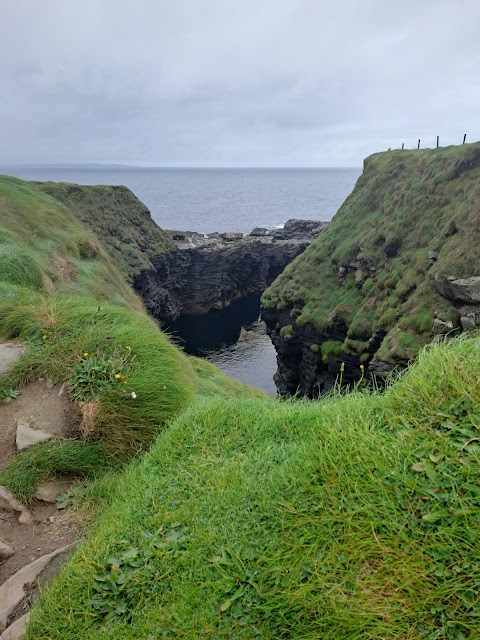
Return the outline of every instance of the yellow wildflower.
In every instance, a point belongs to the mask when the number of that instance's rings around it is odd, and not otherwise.
[[[117,373],[116,375],[115,373],[115,378],[119,379],[121,378],[121,374]]]
[[[84,352],[83,355],[83,357],[86,357],[90,354],[88,352]]]

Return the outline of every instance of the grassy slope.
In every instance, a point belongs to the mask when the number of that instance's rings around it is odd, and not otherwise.
[[[97,235],[124,275],[130,279],[142,269],[152,268],[151,258],[176,248],[171,236],[156,225],[145,205],[125,186],[87,186],[49,182],[47,183],[33,183],[36,187],[69,207],[76,217]]]
[[[349,328],[350,345],[344,347],[361,351],[377,328],[388,332],[379,353],[380,359],[410,358],[431,336],[434,309],[442,319],[456,319],[452,307],[435,292],[434,274],[465,276],[478,274],[477,264],[480,233],[478,222],[480,211],[480,143],[458,147],[418,151],[395,151],[373,155],[366,160],[363,174],[325,232],[285,270],[263,297],[263,306],[294,309],[297,324],[312,323],[318,331],[324,330],[338,317],[344,318]],[[367,264],[377,269],[357,288],[354,268],[343,282],[338,276],[339,265],[347,265],[352,261],[362,261],[365,275]],[[438,262],[427,271],[427,255],[430,250],[439,251]],[[400,321],[396,315],[397,310],[403,313]]]
[[[35,610],[27,639],[154,638],[292,638],[361,639],[478,638],[480,567],[478,563],[480,528],[477,429],[480,397],[480,340],[457,340],[428,350],[406,376],[383,395],[358,395],[312,403],[246,399],[206,402],[192,407],[172,423],[142,460],[134,464],[109,487],[109,504],[85,542]]]
[[[0,177],[0,339],[21,339],[29,349],[7,381],[0,381],[0,401],[15,387],[36,377],[47,375],[57,382],[67,381],[67,390],[79,399],[85,439],[100,443],[104,460],[113,456],[123,459],[147,447],[169,419],[200,397],[211,396],[259,395],[260,393],[225,377],[215,367],[186,356],[144,311],[139,301],[94,235],[79,223],[68,208],[30,184],[14,179]],[[93,458],[94,452],[89,443],[84,451],[81,446],[66,451],[60,445],[50,454],[39,453],[38,460],[29,460],[27,456],[17,456],[17,470],[3,472],[1,480],[24,499],[34,493],[36,482],[47,474],[73,468],[72,456],[76,457],[79,475],[87,475],[94,471],[85,464],[85,451]]]
[[[68,210],[23,182],[0,180],[0,237],[21,260],[0,259],[0,337],[20,337],[30,348],[7,383],[13,385],[42,373],[67,382],[71,391],[95,355],[126,378],[111,378],[90,403],[85,440],[42,445],[18,457],[0,478],[24,498],[30,496],[37,481],[49,473],[68,472],[88,477],[157,439],[143,457],[96,480],[81,496],[102,512],[85,541],[35,609],[27,637],[31,640],[112,638],[209,638],[454,639],[478,637],[479,541],[479,467],[480,339],[459,340],[429,348],[409,372],[383,395],[356,395],[313,403],[273,401],[228,379],[206,362],[185,357],[143,312],[135,310],[136,300],[118,275],[104,283],[101,268],[110,264],[93,236],[80,227]],[[52,264],[54,253],[75,267],[75,275]],[[82,277],[84,297],[78,294]]]
[[[141,304],[93,233],[83,226],[66,207],[28,183],[17,179],[0,176],[0,282],[5,284],[22,285],[35,291],[62,292],[68,291],[85,295],[89,294],[100,300],[107,300],[131,305],[141,309]]]

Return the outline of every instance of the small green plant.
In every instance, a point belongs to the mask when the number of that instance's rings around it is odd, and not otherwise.
[[[21,390],[10,388],[4,388],[0,387],[0,404],[8,404],[11,402],[21,394]]]
[[[185,547],[185,543],[188,537],[186,529],[179,522],[160,528],[154,533],[143,530],[134,541],[120,540],[121,550],[115,557],[109,557],[106,562],[94,576],[94,582],[93,586],[96,593],[90,602],[93,609],[101,622],[107,623],[119,620],[128,622],[134,614],[138,600],[138,595],[143,589],[152,590],[151,585],[166,575],[162,572],[159,559],[165,556],[177,556]]]
[[[124,349],[116,348],[110,353],[103,352],[95,353],[84,352],[78,363],[74,367],[70,379],[69,387],[71,396],[77,400],[86,401],[95,399],[107,387],[118,384],[128,385],[128,376],[131,371],[135,357],[132,353],[131,348],[127,345]],[[136,397],[132,391],[132,397]]]

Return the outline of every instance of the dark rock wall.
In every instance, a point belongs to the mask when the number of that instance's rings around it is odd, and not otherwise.
[[[134,289],[140,294],[148,311],[163,323],[171,322],[183,315],[195,315],[207,313],[213,309],[223,308],[238,299],[253,294],[260,295],[296,256],[303,252],[327,223],[309,223],[303,234],[299,229],[299,221],[295,221],[290,238],[288,225],[283,234],[271,235],[267,233],[244,237],[239,234],[212,234],[205,236],[189,232],[171,232],[179,249],[152,259],[153,269],[144,270],[134,278]]]
[[[342,386],[351,386],[363,378],[368,382],[375,375],[380,383],[386,375],[391,373],[393,366],[375,370],[364,365],[357,354],[342,354],[341,359],[332,355],[324,358],[319,345],[333,341],[342,343],[347,336],[347,326],[340,320],[332,324],[326,332],[318,333],[310,323],[300,326],[296,324],[290,309],[274,310],[262,309],[262,317],[266,324],[268,333],[277,352],[277,371],[275,375],[275,382],[280,395],[288,396],[299,394],[314,398],[326,393],[341,381]],[[372,338],[365,353],[373,356],[384,338],[384,332],[377,332]],[[396,367],[400,369],[408,364],[399,362]],[[284,327],[292,328],[282,336]]]

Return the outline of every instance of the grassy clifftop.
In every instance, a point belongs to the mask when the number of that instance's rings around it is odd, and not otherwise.
[[[0,339],[20,339],[27,347],[25,355],[9,379],[0,383],[0,403],[7,389],[46,375],[56,382],[65,382],[73,399],[78,400],[83,419],[83,434],[101,442],[111,451],[125,457],[147,446],[170,418],[200,397],[215,395],[260,394],[223,376],[215,367],[186,356],[145,312],[141,303],[95,235],[75,217],[70,209],[35,185],[12,178],[0,177]],[[15,478],[11,478],[12,489],[16,484]]]
[[[336,344],[331,348],[360,355],[368,349],[369,342],[378,330],[387,333],[376,357],[384,360],[407,359],[415,355],[422,344],[430,340],[434,316],[458,324],[458,317],[451,305],[435,291],[435,275],[469,276],[479,274],[478,249],[480,241],[480,143],[432,150],[394,151],[374,155],[366,159],[363,174],[325,232],[298,258],[292,263],[263,296],[263,305],[268,309],[290,309],[292,321],[300,327],[310,322],[320,334],[342,321],[346,326],[347,336],[343,344]]]
[[[33,496],[37,482],[55,474],[89,478],[90,485],[76,488],[69,499],[83,518],[98,515],[81,545],[33,609],[26,640],[62,640],[179,638],[364,640],[458,640],[478,637],[480,568],[480,488],[479,473],[480,339],[464,338],[426,348],[410,370],[383,394],[357,391],[344,398],[338,394],[318,402],[275,400],[226,378],[213,365],[184,355],[146,314],[93,235],[81,225],[67,208],[32,185],[0,178],[0,339],[21,339],[27,350],[8,379],[0,383],[0,403],[8,391],[41,375],[62,383],[83,414],[77,439],[40,444],[22,453],[0,474],[0,481],[24,501]]]
[[[154,222],[146,206],[125,186],[88,186],[49,182],[47,183],[33,183],[36,188],[51,196],[65,205],[72,211],[79,221],[83,223],[97,235],[124,275],[130,279],[144,269],[153,268],[150,259],[176,248],[172,238]]]

